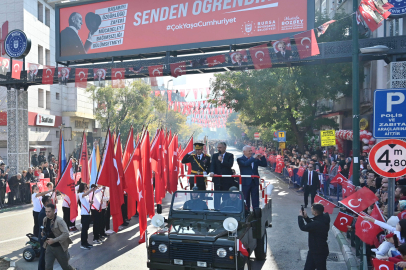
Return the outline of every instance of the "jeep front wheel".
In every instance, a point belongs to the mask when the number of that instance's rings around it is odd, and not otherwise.
[[[264,260],[266,259],[267,247],[267,232],[265,229],[265,232],[263,236],[260,240],[257,241],[257,245],[255,249],[255,255],[256,259],[260,260]]]

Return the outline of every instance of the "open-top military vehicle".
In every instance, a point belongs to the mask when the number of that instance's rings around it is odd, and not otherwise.
[[[249,255],[254,251],[256,259],[262,260],[266,259],[267,245],[267,235],[266,228],[271,226],[272,214],[272,203],[271,199],[262,204],[262,208],[254,209],[250,212],[245,206],[243,193],[239,191],[178,191],[173,194],[168,220],[159,215],[154,216],[151,223],[159,229],[150,236],[148,246],[148,261],[147,266],[151,269],[191,270],[196,269],[250,269]],[[214,196],[221,196],[220,204],[214,206]]]

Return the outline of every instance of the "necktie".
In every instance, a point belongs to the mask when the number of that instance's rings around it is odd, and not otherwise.
[[[310,181],[312,180],[311,177],[312,172],[310,170],[309,173],[308,185],[311,186],[312,182]]]

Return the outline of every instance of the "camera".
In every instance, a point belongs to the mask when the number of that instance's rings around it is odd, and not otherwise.
[[[41,233],[40,237],[42,243],[43,243],[47,240],[48,236],[48,232],[44,229],[44,226],[41,226],[42,233],[44,233],[44,235],[43,237]]]
[[[304,216],[304,205],[301,205],[302,216],[303,214]]]

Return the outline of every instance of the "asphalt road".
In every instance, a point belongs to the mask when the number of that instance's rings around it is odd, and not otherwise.
[[[273,227],[267,229],[268,235],[268,246],[267,261],[258,261],[252,256],[252,269],[257,270],[279,269],[283,270],[292,269],[303,269],[305,261],[304,261],[307,249],[307,233],[299,231],[297,220],[297,216],[303,201],[303,193],[297,193],[295,189],[289,189],[288,185],[274,176],[271,172],[264,168],[260,170],[261,177],[270,181],[275,187],[272,194],[273,206]],[[71,255],[71,265],[80,269],[136,269],[142,270],[146,269],[147,253],[145,244],[138,245],[139,236],[138,219],[132,218],[128,227],[111,236],[104,243],[89,250],[80,249],[80,232],[71,236],[73,243],[70,247],[69,251]],[[0,213],[0,256],[6,256],[16,261],[17,269],[29,270],[37,268],[38,260],[27,262],[21,256],[28,238],[24,234],[31,232],[33,226],[32,207],[25,206],[21,209]],[[328,239],[330,253],[336,252],[341,254],[337,243],[331,231]],[[346,268],[345,262],[329,262],[326,269],[333,270],[341,270]],[[171,197],[168,193],[163,203],[163,215],[167,217]],[[242,152],[230,147],[229,152],[233,153],[236,158],[242,155]],[[332,225],[339,209],[335,209],[331,219]],[[148,228],[148,234],[154,233],[155,229],[151,224]],[[89,241],[93,240],[92,227],[89,231]],[[57,261],[53,269],[61,269]],[[235,168],[238,173],[238,166],[235,162]],[[80,224],[80,220],[76,220],[76,224]],[[61,210],[61,204],[57,207]]]

